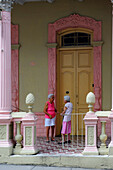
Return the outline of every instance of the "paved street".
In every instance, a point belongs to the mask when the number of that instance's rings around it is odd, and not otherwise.
[[[59,167],[48,167],[40,166],[26,165],[12,165],[0,164],[0,170],[101,170],[99,169],[93,169],[79,168],[73,168]]]

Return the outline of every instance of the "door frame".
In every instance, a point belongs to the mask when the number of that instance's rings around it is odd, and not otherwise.
[[[90,51],[92,56],[91,63],[90,63],[92,67],[91,67],[92,69],[90,70],[93,70],[93,62],[92,64],[93,56],[93,47],[89,46],[78,46],[76,47],[67,47],[57,48],[57,80],[56,84],[57,82],[57,87],[56,91],[57,93],[57,97],[56,101],[57,103],[57,107],[58,111],[62,112],[61,111],[61,99],[60,101],[61,97],[60,95],[59,97],[60,91],[61,93],[60,88],[61,87],[60,80],[61,82],[60,76],[61,72],[60,71],[60,63],[62,63],[60,59],[60,56],[63,55],[59,53],[63,52],[66,53],[66,51],[71,52],[73,52],[75,58],[75,55],[76,57],[77,58],[72,61],[75,63],[78,63],[78,59],[76,51],[77,52],[81,52],[79,51],[83,52]],[[71,119],[73,123],[72,124],[73,128],[72,126],[72,132],[73,130],[72,134],[74,135],[78,135],[76,134],[78,133],[79,136],[82,133],[80,129],[79,130],[80,124],[78,123],[78,127],[77,127],[77,114],[76,115],[76,116],[74,114],[72,119]],[[57,137],[60,133],[62,122],[62,115],[61,117],[58,113],[57,118],[56,125],[59,125],[57,126],[56,127],[56,135]],[[72,99],[71,102],[73,103],[73,113],[76,113],[80,113],[78,112],[79,108],[78,110],[77,99],[78,99],[80,98],[76,98],[76,95],[74,101],[72,102]],[[78,86],[78,81],[77,69],[81,67],[78,66],[78,64],[76,64],[75,68],[73,65],[75,71],[74,75],[77,79],[75,82],[77,83],[75,86],[75,84],[73,85],[77,88]],[[91,85],[93,82],[91,78],[90,90],[93,92],[94,87],[91,87]],[[58,37],[58,41],[60,42],[61,45],[61,34],[59,34]],[[83,121],[83,116],[82,118],[81,115],[78,115],[78,120],[79,122],[80,116],[82,119]],[[72,30],[75,31],[79,32],[79,29],[75,30],[76,29]],[[83,133],[85,136],[85,126],[83,126],[84,128],[84,133]],[[78,90],[74,93],[77,94],[78,94]],[[86,109],[88,110],[87,103],[86,105]],[[92,76],[91,76],[93,79],[93,73],[92,71]],[[81,30],[84,32],[85,34],[85,30]],[[81,113],[85,113],[86,112],[79,112]],[[79,132],[77,132],[77,128],[78,128],[78,131]],[[67,32],[65,31],[64,31],[65,33]],[[65,69],[67,68],[65,67],[64,67]],[[76,66],[76,71],[75,69]],[[87,70],[86,72],[88,73]],[[62,104],[64,104],[63,102]],[[60,38],[59,36],[60,35]],[[63,108],[63,105],[62,106]],[[82,125],[81,126],[82,128]]]
[[[94,111],[101,110],[102,104],[102,88],[101,81],[102,83],[101,72],[101,60],[102,50],[101,31],[101,21],[97,21],[89,17],[81,16],[77,14],[75,14],[64,18],[62,18],[53,23],[48,24],[48,44],[47,42],[48,50],[48,94],[50,93],[54,93],[55,97],[55,105],[56,103],[56,81],[56,75],[57,49],[57,33],[68,28],[85,28],[90,30],[93,31],[93,37],[91,46],[93,47],[94,67],[94,90],[96,101],[95,100]]]

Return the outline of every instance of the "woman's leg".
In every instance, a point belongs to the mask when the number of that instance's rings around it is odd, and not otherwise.
[[[65,134],[62,134],[62,141],[60,142],[57,143],[59,144],[65,144]]]
[[[54,140],[54,130],[55,126],[51,126],[51,140]]]
[[[49,140],[49,134],[50,126],[46,126],[46,136],[48,142]]]
[[[62,142],[65,142],[65,134],[62,134]]]
[[[68,140],[70,140],[70,134],[68,134]]]

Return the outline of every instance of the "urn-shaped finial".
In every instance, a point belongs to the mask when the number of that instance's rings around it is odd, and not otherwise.
[[[92,112],[92,108],[94,103],[95,103],[95,97],[94,93],[90,92],[89,92],[86,97],[86,103],[90,105],[88,105],[89,111],[90,112]]]
[[[35,101],[34,95],[31,93],[29,93],[26,97],[26,105],[28,105],[29,113],[32,113],[32,107]]]

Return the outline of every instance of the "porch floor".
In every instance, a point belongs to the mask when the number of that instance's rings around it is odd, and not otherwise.
[[[60,137],[55,137],[55,141],[51,141],[48,143],[46,142],[46,138],[44,137],[38,137],[37,140],[37,145],[39,150],[39,154],[63,154],[61,153],[68,154],[78,154],[83,152],[85,144],[85,140],[84,137],[78,137],[78,138],[74,136],[73,139],[72,141],[71,139],[71,144],[67,144],[63,145],[58,144],[58,142],[61,142],[62,138]]]
[[[58,142],[61,141],[61,137],[56,137],[55,140],[56,138],[55,142],[46,143],[46,138],[45,138],[39,137],[41,138],[37,138],[37,144],[39,151],[40,152],[34,155],[11,155],[8,157],[0,157],[0,163],[14,164],[29,165],[37,165],[50,166],[65,167],[90,168],[90,169],[93,168],[100,169],[98,168],[107,169],[112,169],[113,167],[113,156],[105,155],[82,155],[82,152],[84,148],[84,138],[78,137],[74,137],[72,143],[67,145],[66,143],[64,147],[61,146],[63,145],[59,145]],[[106,141],[107,145],[109,144],[109,140]],[[98,147],[100,143],[100,142],[98,139]]]
[[[37,140],[37,144],[39,151],[38,155],[39,154],[48,154],[50,155],[55,154],[53,155],[58,154],[56,155],[61,154],[67,154],[65,155],[72,154],[79,154],[83,152],[85,145],[85,137],[81,136],[78,136],[78,139],[75,135],[73,138],[73,141],[71,136],[71,144],[59,145],[58,142],[61,142],[62,138],[60,137],[55,137],[55,141],[53,141],[55,142],[51,141],[48,143],[46,142],[46,138],[44,137],[38,137]],[[107,147],[110,142],[110,138],[108,138],[106,142]],[[97,142],[97,146],[99,147],[101,142],[100,141],[98,138]]]

